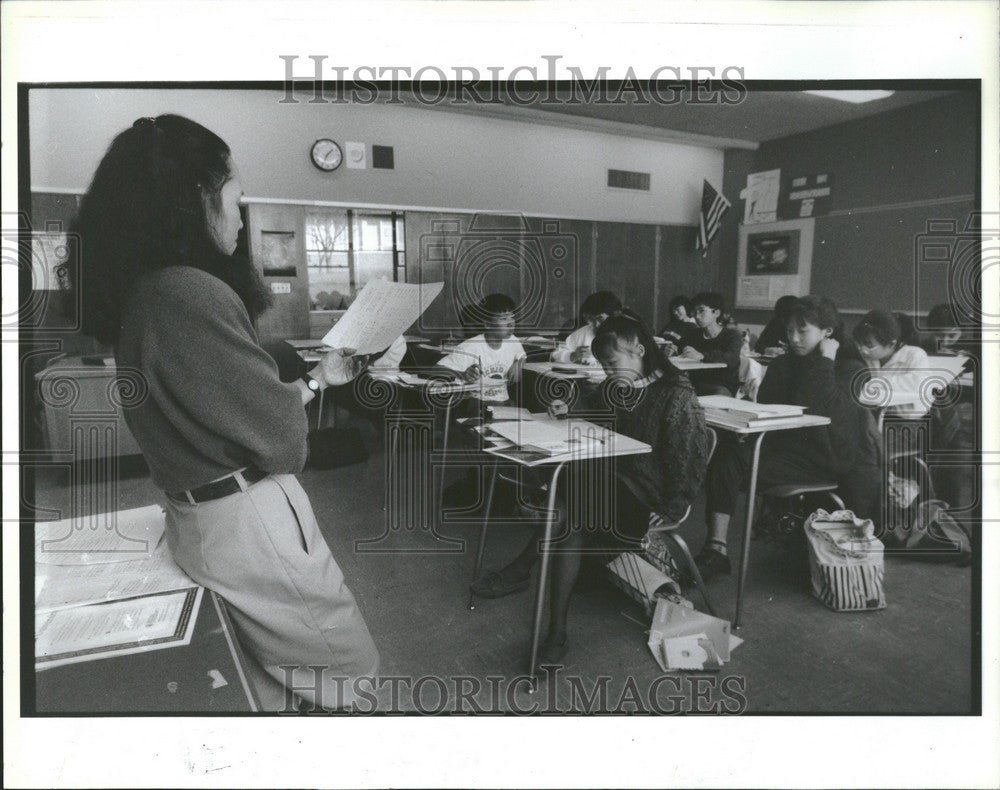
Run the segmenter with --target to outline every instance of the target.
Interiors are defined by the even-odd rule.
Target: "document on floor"
[[[70,565],[83,565],[126,562],[151,557],[161,539],[165,524],[165,513],[157,504],[141,508],[103,513],[35,524],[35,562],[43,564]]]
[[[36,565],[36,589],[35,612],[40,613],[151,594],[189,588],[197,585],[175,563],[165,545],[160,545],[151,557],[123,562],[86,565]]]
[[[323,344],[332,348],[353,348],[359,354],[370,354],[385,351],[399,337],[414,324],[442,290],[444,282],[423,284],[394,283],[383,280],[369,280],[347,311],[322,339]]]
[[[190,644],[204,588],[192,587],[185,590],[153,594],[130,599],[35,614],[35,653],[36,671],[69,664]]]
[[[663,671],[676,670],[701,670],[716,669],[729,661],[732,650],[743,642],[740,638],[732,635],[729,622],[664,599],[658,599],[649,632],[648,646]]]

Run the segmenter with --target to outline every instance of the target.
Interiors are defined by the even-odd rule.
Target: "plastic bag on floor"
[[[819,509],[806,520],[804,527],[809,549],[809,559],[813,594],[833,611],[865,611],[885,608],[884,581],[884,545],[874,535],[874,526],[871,520],[862,520],[848,510],[839,510],[832,513]]]

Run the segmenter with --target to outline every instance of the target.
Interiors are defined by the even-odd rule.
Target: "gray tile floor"
[[[329,544],[357,598],[382,655],[384,674],[396,679],[383,686],[378,709],[521,711],[747,711],[753,713],[969,713],[974,705],[971,606],[973,570],[888,558],[885,589],[889,608],[874,613],[832,613],[810,596],[805,558],[778,544],[754,540],[741,645],[721,672],[663,675],[648,649],[642,610],[598,575],[583,580],[575,594],[570,615],[570,651],[559,675],[545,677],[533,694],[522,674],[526,667],[533,590],[507,598],[481,602],[473,612],[466,607],[478,524],[471,522],[444,526],[445,537],[465,542],[464,550],[430,554],[411,551],[456,547],[420,529],[386,529],[385,456],[378,451],[364,464],[337,470],[307,470],[300,476]],[[113,493],[89,491],[89,502],[135,507],[164,499],[145,474],[122,479]],[[491,531],[485,564],[496,567],[523,546],[531,527],[498,523]],[[38,503],[65,510],[71,499],[67,473],[49,469],[38,475]],[[710,582],[710,591],[723,616],[731,617],[735,601],[735,575]],[[701,546],[701,502],[683,531],[695,551]],[[374,540],[362,548],[355,541]]]

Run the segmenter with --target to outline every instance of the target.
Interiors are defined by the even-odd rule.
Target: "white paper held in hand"
[[[440,293],[444,282],[421,284],[396,283],[380,280],[371,280],[366,284],[345,314],[323,338],[323,344],[333,348],[354,348],[357,354],[370,354],[384,351],[401,335],[414,324],[423,312]]]

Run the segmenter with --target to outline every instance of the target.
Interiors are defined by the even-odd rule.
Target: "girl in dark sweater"
[[[571,592],[579,572],[582,551],[586,542],[588,551],[616,553],[642,539],[656,515],[674,521],[682,519],[702,487],[707,461],[707,435],[704,416],[690,381],[659,352],[652,336],[639,321],[624,314],[607,319],[599,328],[591,347],[610,379],[581,416],[608,420],[615,431],[649,444],[652,453],[572,464],[569,480],[559,487],[558,511],[560,520],[552,558],[552,588],[549,632],[541,651],[541,663],[558,664],[566,650],[566,624]],[[533,536],[518,557],[499,572],[488,572],[473,584],[473,592],[484,597],[498,597],[527,589],[531,569],[538,556],[538,538]],[[611,508],[594,495],[607,487],[610,469],[614,471]],[[567,404],[557,401],[549,409],[556,415],[567,413]]]
[[[786,483],[836,481],[846,505],[863,518],[875,518],[880,494],[879,436],[872,413],[858,402],[857,394],[865,379],[864,365],[841,347],[837,338],[842,327],[835,305],[825,297],[809,296],[799,298],[788,312],[787,337],[790,353],[771,362],[758,392],[758,402],[802,405],[809,414],[830,417],[830,426],[774,432],[762,442],[757,481],[761,488]],[[730,573],[726,538],[731,515],[740,489],[746,485],[750,467],[750,444],[738,444],[734,435],[724,432],[709,470],[707,485],[707,543],[696,560],[703,573]]]
[[[681,349],[681,357],[697,361],[725,363],[726,368],[692,371],[691,379],[699,395],[719,394],[733,396],[739,388],[739,373],[742,337],[738,330],[724,326],[724,301],[720,294],[712,292],[702,292],[692,299],[693,314],[698,330]]]

